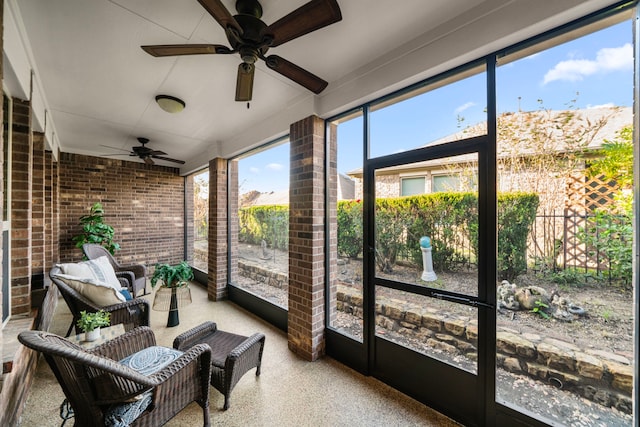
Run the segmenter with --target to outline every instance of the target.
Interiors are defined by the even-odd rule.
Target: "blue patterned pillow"
[[[155,373],[167,366],[181,356],[183,352],[171,348],[156,346],[152,346],[131,355],[121,360],[120,363],[133,369],[142,374],[147,376]],[[118,405],[114,405],[105,412],[105,425],[109,427],[125,427],[130,425],[149,405],[152,399],[152,392],[148,391],[139,396],[141,397],[133,402]]]

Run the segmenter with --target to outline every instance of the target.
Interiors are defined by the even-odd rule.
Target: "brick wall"
[[[39,289],[43,287],[44,283],[45,259],[45,236],[44,232],[45,194],[45,164],[44,133],[34,132],[32,138],[33,138],[32,153],[32,204],[31,208],[32,220],[32,226],[31,231],[32,235],[31,284],[31,289]]]
[[[0,200],[4,200],[4,169],[5,171],[4,146],[5,142],[3,132],[0,132]],[[0,0],[0,31],[0,47],[3,47],[3,19],[4,1]],[[3,87],[0,87],[0,98],[3,102],[0,102],[0,115],[3,119],[3,124],[2,128],[4,132],[5,122],[4,117],[4,99]],[[2,285],[0,286],[0,323],[4,316],[2,303],[3,299]],[[3,329],[0,325],[0,357],[4,356],[3,341]],[[4,244],[2,231],[0,233],[0,260],[3,259],[3,250]],[[0,55],[0,79],[3,79],[3,55]],[[3,209],[0,209],[0,224],[4,221],[3,214]],[[3,266],[1,261],[0,263],[0,278],[4,277],[3,276]],[[0,279],[0,284],[3,281]]]
[[[57,166],[57,162],[54,162],[53,153],[50,151],[45,151],[45,188],[44,195],[45,199],[44,203],[45,207],[44,211],[45,257],[44,265],[45,281],[46,283],[49,267],[59,260],[58,233],[58,214],[57,195],[58,191]]]
[[[228,259],[227,250],[228,246],[227,237],[228,232],[227,213],[227,159],[215,158],[209,162],[209,186],[210,190],[209,199],[209,225],[208,234],[209,238],[208,253],[208,299],[215,301],[225,298],[227,294],[227,267]]]
[[[289,294],[288,317],[288,343],[291,350],[307,360],[316,360],[324,354],[324,320],[325,270],[324,266],[325,182],[324,121],[318,117],[312,116],[290,126],[290,180],[289,199],[290,203],[289,248]]]
[[[31,288],[31,261],[32,219],[31,215],[32,195],[31,175],[32,167],[32,137],[30,129],[31,119],[31,111],[29,102],[17,99],[13,99],[13,120],[11,153],[11,210],[12,214],[11,223],[11,309],[12,315],[29,314],[31,306],[30,296]]]
[[[115,229],[114,241],[120,244],[121,250],[116,252],[116,259],[123,264],[143,263],[152,269],[156,262],[177,263],[184,259],[184,179],[176,168],[66,153],[61,153],[58,165],[59,193],[59,230],[60,260],[65,262],[81,260],[82,251],[74,246],[72,237],[80,232],[79,218],[88,213],[91,206],[97,202],[101,202],[105,211],[104,221]]]

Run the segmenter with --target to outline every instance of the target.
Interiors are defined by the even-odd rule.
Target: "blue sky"
[[[587,108],[606,105],[632,106],[633,82],[632,26],[630,20],[504,65],[500,65],[496,73],[498,112],[531,111],[542,107],[550,109]],[[372,157],[389,154],[422,146],[484,120],[486,104],[486,76],[480,74],[373,112],[370,129]],[[239,166],[240,194],[254,189],[262,192],[279,191],[288,188],[289,143],[241,160]],[[356,119],[340,125],[338,129],[338,171],[344,173],[362,166],[362,119]]]

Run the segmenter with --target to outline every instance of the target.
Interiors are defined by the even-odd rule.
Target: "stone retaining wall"
[[[627,414],[632,414],[633,365],[626,357],[604,351],[581,349],[572,344],[534,334],[524,334],[499,326],[497,332],[497,366],[510,372],[531,377],[575,393],[602,405],[615,408]],[[467,317],[455,317],[446,312],[412,305],[403,301],[380,298],[376,304],[376,322],[378,326],[424,341],[428,347],[435,348],[453,355],[462,355],[471,360],[477,360],[477,322]],[[338,285],[337,306],[339,310],[362,318],[362,295],[348,288]]]
[[[281,289],[288,289],[288,275],[277,270],[277,268],[271,268],[263,266],[258,266],[245,261],[239,261],[238,264],[239,275],[247,278],[257,283],[264,283],[270,286]]]
[[[497,367],[516,374],[528,376],[582,396],[601,405],[615,408],[627,414],[632,414],[633,365],[631,361],[620,355],[600,350],[581,349],[573,344],[535,334],[523,334],[499,325],[497,332]],[[377,326],[426,342],[426,346],[454,355],[466,357],[471,361],[477,360],[477,322],[467,317],[455,317],[445,311],[412,305],[400,300],[380,298],[375,305]],[[288,279],[286,275],[273,269],[244,262],[238,262],[240,275],[255,281],[286,290],[288,286]],[[337,309],[362,319],[363,315],[363,304],[362,295],[353,289],[338,285]]]

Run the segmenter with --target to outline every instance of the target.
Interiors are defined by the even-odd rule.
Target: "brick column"
[[[289,281],[288,344],[290,349],[305,359],[312,361],[324,355],[325,301],[324,237],[325,213],[324,199],[325,175],[324,121],[317,117],[312,116],[291,125],[290,131],[289,248]]]
[[[32,136],[33,140],[32,157],[32,231],[31,229],[32,236],[31,285],[32,289],[41,289],[44,285],[45,253],[45,233],[44,229],[45,219],[45,193],[45,163],[44,134],[35,131]]]
[[[233,282],[237,280],[239,274],[238,269],[238,250],[239,222],[239,217],[238,213],[239,209],[239,193],[238,170],[238,160],[228,161],[229,184],[228,199],[229,212],[232,213],[229,219],[229,241],[230,245],[229,256],[229,276],[228,281]]]
[[[338,258],[337,245],[337,211],[338,189],[337,154],[337,124],[330,124],[327,132],[326,139],[328,140],[329,158],[329,180],[327,184],[329,187],[327,205],[328,212],[329,236],[329,249],[328,253],[329,259],[329,267],[328,290],[330,296],[329,318],[327,324],[333,325],[336,319],[337,315],[338,268],[337,263]]]
[[[0,200],[4,201],[4,187],[5,189],[4,176],[5,164],[6,160],[4,157],[4,147],[7,142],[4,139],[4,132],[0,132]],[[3,19],[4,1],[0,0],[0,30],[0,48],[3,48]],[[4,95],[2,87],[0,85],[0,113],[0,117],[4,117]],[[2,285],[0,279],[0,322],[4,316],[2,303],[3,299]],[[4,245],[2,227],[0,226],[0,260],[3,259],[3,249]],[[0,355],[4,355],[3,346],[3,336],[2,327],[0,327]],[[3,80],[3,55],[0,55],[0,80]],[[0,224],[4,221],[4,216],[3,209],[0,209]],[[0,261],[0,278],[3,278],[3,265]],[[2,130],[6,125],[3,118],[3,123]]]
[[[11,244],[11,291],[12,315],[30,314],[31,257],[31,230],[32,226],[31,207],[31,201],[32,141],[30,129],[30,106],[28,101],[13,99],[12,153],[11,178],[12,185],[11,192],[11,213],[12,217]]]
[[[48,277],[48,271],[55,263],[60,261],[59,234],[59,223],[60,219],[59,212],[59,195],[58,164],[54,159],[52,152],[48,151],[46,154],[48,159],[47,163],[48,171],[46,181],[47,202],[46,203],[49,220],[46,221],[45,226],[49,251],[46,257],[47,263],[45,279]]]
[[[227,286],[228,247],[227,236],[228,232],[227,209],[227,160],[222,158],[215,158],[209,162],[209,217],[208,240],[208,300],[219,301],[227,296]]]

